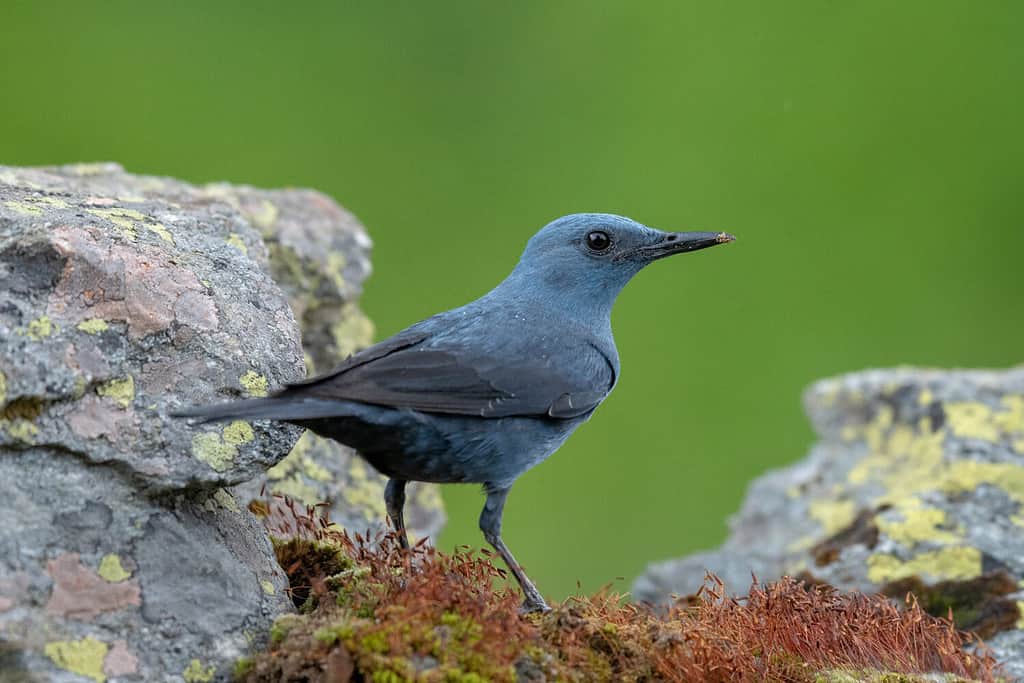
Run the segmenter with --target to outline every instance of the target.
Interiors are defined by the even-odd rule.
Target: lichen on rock
[[[950,371],[905,369],[860,372],[816,383],[805,395],[806,408],[820,440],[805,460],[752,482],[740,513],[731,521],[732,534],[721,549],[652,566],[635,584],[638,598],[663,602],[671,593],[688,594],[705,568],[731,578],[753,570],[760,579],[800,573],[813,580],[870,593],[896,586],[911,586],[923,604],[944,615],[948,604],[924,597],[956,592],[958,611],[964,614],[996,610],[985,623],[987,642],[1013,677],[1024,677],[1024,636],[1017,606],[1024,596],[1017,583],[1024,580],[1024,537],[1019,523],[1024,515],[1024,368],[1001,371]],[[1006,572],[1015,588],[994,603],[981,579],[995,571]]]
[[[322,256],[326,289],[345,287],[345,311],[354,312],[361,282],[368,270],[368,238],[353,217],[321,194],[302,190],[267,191],[228,185],[195,186],[173,179],[131,175],[112,163],[49,168],[0,168],[0,495],[6,500],[4,525],[0,526],[0,673],[35,680],[223,680],[235,659],[261,643],[275,616],[291,608],[285,578],[262,525],[226,487],[256,479],[286,456],[301,430],[267,421],[196,428],[167,414],[180,407],[261,394],[305,374],[299,325],[290,305],[301,295],[276,283],[267,245],[291,241],[285,233],[313,227],[309,240],[329,241],[339,256]],[[320,256],[319,248],[295,246],[299,267]],[[368,343],[364,331],[345,342],[356,345]],[[323,471],[309,464],[305,470],[324,478]],[[344,324],[345,312],[330,319]]]

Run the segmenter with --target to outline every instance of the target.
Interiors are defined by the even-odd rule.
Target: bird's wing
[[[493,418],[511,416],[577,417],[593,410],[605,397],[615,383],[615,365],[595,344],[585,342],[561,352],[532,354],[510,353],[509,349],[497,348],[485,353],[472,344],[437,340],[413,328],[353,356],[332,372],[287,387],[280,396],[359,401],[372,404],[409,408],[429,412]]]

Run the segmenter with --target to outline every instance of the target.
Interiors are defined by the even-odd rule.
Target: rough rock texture
[[[948,602],[960,623],[995,634],[985,638],[1011,676],[1024,677],[1024,593],[1019,592],[1024,568],[1024,367],[1003,372],[900,369],[861,372],[819,382],[805,394],[806,408],[820,439],[805,460],[761,477],[751,485],[741,511],[731,520],[732,533],[721,549],[651,566],[633,587],[637,600],[660,601],[694,591],[707,567],[740,592],[749,584],[751,570],[763,581],[801,572],[836,586],[899,596],[911,587],[919,596],[928,594],[943,613]],[[1006,586],[995,591],[979,588],[985,584]]]
[[[257,480],[289,452],[300,431],[273,423],[236,422],[195,428],[167,417],[167,410],[186,405],[259,394],[305,373],[294,307],[324,364],[368,342],[372,328],[354,304],[368,266],[368,238],[354,219],[324,196],[308,191],[266,191],[223,185],[197,187],[170,179],[129,175],[111,163],[39,169],[0,168],[0,498],[5,504],[0,530],[0,680],[161,680],[210,681],[228,671],[233,660],[256,645],[275,615],[290,608],[285,581],[261,525],[229,487]],[[381,479],[340,446],[304,443],[297,458],[316,498],[336,498],[341,517],[352,525],[367,518],[365,496]],[[410,511],[433,532],[443,519],[429,491],[413,499],[434,503],[434,512]],[[332,474],[364,484],[355,494],[339,495]]]

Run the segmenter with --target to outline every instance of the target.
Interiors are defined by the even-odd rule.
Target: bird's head
[[[664,257],[697,250],[733,241],[734,237],[727,233],[699,232],[666,232],[643,225],[628,218],[611,214],[588,213],[568,215],[549,223],[531,238],[512,276],[521,288],[528,286],[536,289],[549,299],[569,299],[576,305],[589,306],[610,310],[615,298],[628,281],[646,265]]]

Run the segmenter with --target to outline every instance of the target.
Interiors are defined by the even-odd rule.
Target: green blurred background
[[[802,456],[813,437],[800,409],[800,391],[816,378],[875,365],[1004,366],[1021,362],[1024,237],[1024,4],[1016,1],[728,2],[382,2],[264,3],[6,2],[0,7],[0,163],[22,165],[115,159],[131,170],[191,179],[318,187],[357,213],[375,239],[375,269],[363,301],[381,336],[488,291],[511,268],[528,236],[550,219],[574,211],[615,211],[665,229],[729,230],[740,238],[734,245],[659,263],[636,278],[620,299],[613,319],[624,370],[618,390],[553,459],[524,476],[510,497],[505,537],[545,592],[555,597],[612,582],[621,589],[651,561],[718,544],[750,478]],[[439,544],[482,544],[475,522],[483,498],[473,486],[445,488],[451,521]]]

